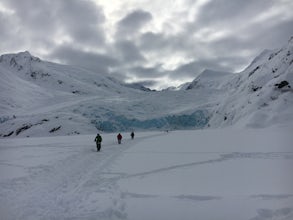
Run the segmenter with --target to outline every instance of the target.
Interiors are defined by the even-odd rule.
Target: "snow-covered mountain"
[[[287,45],[280,49],[272,50],[265,50],[257,57],[253,61],[245,70],[237,74],[234,74],[232,78],[221,87],[227,91],[227,92],[223,98],[215,108],[209,123],[213,127],[221,127],[230,125],[256,127],[266,127],[268,126],[282,123],[293,122],[293,91],[291,87],[293,84],[293,36],[289,41]]]
[[[0,100],[1,105],[0,116],[1,127],[0,131],[1,137],[63,135],[92,133],[98,130],[107,131],[112,131],[138,129],[151,129],[194,128],[200,128],[207,125],[209,108],[206,103],[210,98],[205,95],[196,95],[192,92],[151,92],[139,86],[128,85],[120,82],[106,75],[89,71],[80,67],[63,65],[42,61],[38,58],[34,57],[28,52],[22,52],[17,54],[9,54],[0,56],[0,72],[1,76],[0,89],[1,93]]]
[[[183,89],[187,90],[194,89],[208,88],[212,90],[216,90],[221,89],[226,82],[230,79],[231,79],[232,73],[219,71],[212,70],[206,69],[189,84],[186,86],[183,85],[182,88]]]
[[[178,88],[161,91],[150,91],[139,85],[127,85],[107,75],[90,71],[76,66],[64,65],[43,61],[27,52],[23,52],[16,54],[8,54],[0,56],[0,137],[50,136],[94,133],[98,130],[107,132],[128,130],[171,129],[219,127],[234,125],[240,126],[261,127],[282,123],[293,122],[293,98],[292,94],[293,76],[293,42],[292,38],[286,46],[278,50],[266,50],[257,57],[244,71],[234,74],[212,70],[206,70],[197,76],[193,82],[185,84]]]

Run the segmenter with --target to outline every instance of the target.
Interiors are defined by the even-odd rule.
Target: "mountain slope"
[[[291,38],[287,45],[281,49],[275,50],[266,50],[257,57],[244,71],[234,75],[222,88],[227,91],[224,98],[215,109],[212,117],[210,121],[210,126],[215,127],[219,127],[233,125],[255,127],[264,127],[281,123],[293,122],[293,113],[293,91],[291,87],[293,84],[293,38]]]
[[[200,94],[196,95],[192,92],[151,92],[142,88],[124,84],[106,75],[96,73],[77,67],[46,62],[32,56],[27,51],[16,54],[1,55],[0,60],[0,72],[2,79],[0,86],[1,94],[1,124],[0,133],[2,137],[62,135],[94,133],[98,130],[107,131],[112,131],[138,129],[150,129],[193,128],[205,126],[208,120],[208,113],[206,101],[213,98]],[[197,102],[192,101],[196,98]]]
[[[0,99],[1,103],[0,116],[0,137],[50,136],[94,133],[98,131],[112,132],[117,131],[169,129],[194,129],[198,128],[234,126],[243,127],[265,127],[277,124],[293,123],[293,98],[292,94],[293,76],[293,38],[286,46],[278,50],[266,50],[257,57],[244,71],[234,74],[211,70],[205,70],[189,84],[185,84],[181,89],[169,89],[162,91],[150,91],[138,85],[126,85],[104,74],[97,73],[75,66],[62,65],[43,61],[25,52],[0,56]]]
[[[206,69],[198,76],[186,87],[183,86],[183,89],[187,90],[194,89],[206,88],[213,89],[221,89],[221,88],[225,82],[226,82],[231,78],[232,74],[233,73],[218,71]]]

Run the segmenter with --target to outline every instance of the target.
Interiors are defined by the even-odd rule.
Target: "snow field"
[[[102,152],[95,152],[94,135],[66,136],[61,137],[0,139],[0,211],[2,219],[163,219],[252,220],[293,220],[293,176],[291,171],[293,163],[292,136],[288,128],[269,128],[259,130],[252,129],[240,130],[233,129],[160,132],[148,132],[136,133],[135,140],[130,140],[130,133],[121,133],[124,137],[121,145],[116,144],[116,134],[103,134]]]

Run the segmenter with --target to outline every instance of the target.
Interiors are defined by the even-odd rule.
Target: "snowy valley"
[[[241,127],[266,127],[271,125],[293,121],[293,101],[292,97],[293,73],[293,42],[292,38],[288,44],[281,49],[275,50],[266,50],[255,59],[244,71],[234,74],[210,70],[206,70],[197,76],[193,82],[186,84],[175,90],[153,91],[125,84],[103,74],[93,72],[80,67],[63,65],[42,61],[38,58],[34,57],[28,52],[24,52],[16,54],[2,55],[0,61],[1,82],[0,86],[1,96],[1,110],[0,115],[1,127],[0,131],[1,137],[51,136],[93,133],[98,130],[105,132],[139,130],[194,129],[212,127],[222,127],[234,125]]]
[[[286,46],[277,50],[266,50],[256,58],[244,71],[235,74],[211,70],[205,70],[195,78],[193,82],[185,84],[176,89],[172,88],[161,91],[151,91],[142,87],[124,84],[106,75],[97,73],[75,66],[62,65],[40,60],[27,52],[0,56],[0,219],[9,220],[55,219],[116,220],[120,219],[135,220],[176,220],[180,219],[189,220],[197,219],[208,220],[293,220],[293,151],[292,146],[293,114],[293,37]],[[94,140],[97,130],[103,137],[101,152],[97,152]],[[121,146],[116,143],[117,132],[121,132],[123,137]],[[135,139],[129,138],[132,128],[135,132]]]
[[[145,89],[137,89],[104,75],[95,73],[78,67],[62,65],[42,61],[32,56],[27,51],[18,54],[2,55],[0,59],[1,83],[1,137],[8,137],[18,136],[19,137],[36,136],[84,134],[92,133],[98,130],[108,132],[134,129],[139,130],[181,128],[202,128],[207,124],[211,103],[217,99],[217,95],[210,97],[207,91],[197,94],[192,91],[149,91]]]

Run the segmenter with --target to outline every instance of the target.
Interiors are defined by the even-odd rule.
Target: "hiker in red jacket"
[[[117,135],[118,144],[121,144],[122,136],[120,133]]]

